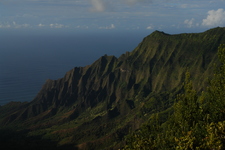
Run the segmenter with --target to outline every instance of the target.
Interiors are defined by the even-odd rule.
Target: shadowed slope
[[[212,75],[214,64],[218,63],[216,54],[217,48],[221,43],[225,43],[225,28],[215,28],[202,33],[184,34],[171,35],[156,31],[145,38],[132,52],[128,52],[117,58],[113,56],[103,56],[96,61],[91,65],[84,67],[77,67],[66,73],[63,78],[56,80],[47,80],[45,84],[37,95],[34,100],[28,103],[13,103],[0,107],[0,124],[20,127],[26,129],[30,129],[26,136],[41,136],[42,138],[58,142],[58,145],[77,145],[82,149],[105,149],[110,147],[119,148],[121,139],[130,131],[137,129],[147,118],[152,113],[156,111],[163,111],[170,108],[171,104],[168,99],[181,90],[182,84],[182,80],[187,70],[191,72],[194,85],[200,92],[206,83],[208,77]],[[157,96],[157,101],[153,100]],[[147,103],[152,106],[147,107]]]

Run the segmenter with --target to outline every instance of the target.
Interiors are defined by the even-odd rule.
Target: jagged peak
[[[93,63],[92,66],[99,65],[99,63],[102,64],[103,62],[103,64],[107,62],[109,62],[113,60],[116,60],[118,58],[113,55],[108,56],[107,54],[106,54],[102,56]]]
[[[102,59],[103,58],[108,60],[108,59],[112,60],[110,59],[116,59],[118,58],[113,55],[108,55],[106,54],[101,57],[99,58]]]

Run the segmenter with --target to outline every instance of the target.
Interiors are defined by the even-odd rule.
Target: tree
[[[175,137],[175,141],[177,144],[176,149],[195,149],[200,146],[199,145],[201,140],[204,135],[204,130],[202,126],[202,119],[203,121],[202,114],[202,109],[201,104],[199,100],[199,96],[198,96],[196,91],[193,88],[192,83],[190,79],[190,74],[191,73],[187,72],[185,77],[184,86],[184,93],[182,94],[178,94],[174,106],[174,113],[171,119],[172,119],[173,127],[174,135],[170,135]]]
[[[205,109],[205,114],[208,114],[209,117],[208,118],[210,122],[214,122],[223,121],[225,118],[225,44],[221,45],[220,45],[218,49],[218,56],[220,63],[221,63],[213,77],[214,78],[210,81],[210,85],[208,88],[205,100],[206,101],[205,104],[204,111]]]
[[[221,45],[218,49],[218,56],[220,64],[213,77],[210,81],[206,92],[202,92],[202,94],[198,94],[193,88],[192,83],[190,79],[190,73],[187,71],[184,82],[184,89],[183,93],[177,95],[173,108],[173,113],[166,122],[162,124],[158,123],[159,118],[158,114],[152,115],[153,122],[149,122],[149,124],[142,128],[131,136],[129,145],[125,149],[166,149],[189,150],[196,150],[201,149],[210,150],[214,149],[221,150],[225,148],[224,143],[225,145],[225,45]]]

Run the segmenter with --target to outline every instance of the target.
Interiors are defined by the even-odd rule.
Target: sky
[[[116,31],[122,32],[123,31],[151,32],[158,30],[170,33],[193,32],[200,32],[212,28],[220,26],[221,27],[225,26],[225,0],[0,0],[0,31],[44,31],[42,32],[51,31],[68,31],[95,32]]]

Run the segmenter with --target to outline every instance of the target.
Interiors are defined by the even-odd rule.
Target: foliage
[[[207,96],[205,99],[206,103],[205,108],[206,113],[208,113],[210,118],[209,117],[210,121],[223,121],[225,116],[225,103],[224,99],[225,95],[225,45],[221,45],[219,48],[218,52],[218,56],[221,63],[221,64],[217,69],[215,75],[214,73],[214,77],[210,82],[210,86],[208,87]]]
[[[214,77],[209,83],[207,91],[205,82],[212,76],[212,71],[213,63],[219,64],[216,55],[216,50],[219,44],[225,42],[225,28],[216,28],[203,33],[195,34],[184,34],[170,35],[158,31],[154,32],[143,40],[134,51],[125,54],[118,58],[105,55],[91,65],[84,67],[77,67],[67,73],[63,78],[56,80],[48,80],[34,100],[28,103],[11,103],[0,108],[0,139],[6,139],[12,146],[14,141],[19,147],[26,146],[26,141],[31,142],[32,150],[36,142],[49,142],[56,147],[65,145],[72,149],[72,147],[77,146],[81,149],[114,149],[121,148],[124,142],[120,142],[130,129],[131,134],[126,137],[127,146],[123,149],[219,149],[223,149],[224,141],[224,129],[225,107],[224,96],[225,54],[224,45],[220,46],[218,54],[221,64],[216,71]],[[25,132],[19,136],[13,136],[24,130]],[[188,67],[189,73],[185,74]],[[7,130],[2,128],[8,126]],[[201,93],[202,89],[206,90]]]
[[[210,82],[209,86],[206,92],[199,94],[193,89],[192,83],[190,79],[190,74],[191,73],[187,72],[184,82],[184,92],[177,95],[173,108],[174,113],[163,123],[159,123],[160,119],[156,113],[151,116],[156,119],[150,122],[139,130],[135,132],[131,135],[127,137],[126,142],[127,144],[124,148],[124,150],[139,149],[139,150],[152,149],[167,149],[186,150],[190,150],[205,149],[210,150],[214,149],[221,150],[225,148],[225,45],[221,45],[218,49],[218,56],[221,63],[213,78]]]

